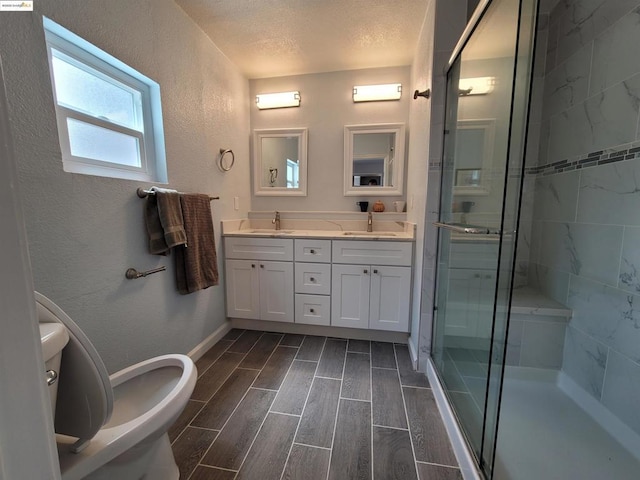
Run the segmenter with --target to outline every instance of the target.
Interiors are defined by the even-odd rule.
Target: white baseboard
[[[430,357],[427,364],[427,375],[441,416],[445,425],[446,430],[450,440],[464,480],[481,480],[483,478],[477,470],[476,463],[473,456],[469,451],[466,441],[458,425],[455,417],[447,400],[442,387],[438,378],[433,364]]]
[[[231,326],[231,322],[227,321],[217,329],[210,335],[197,345],[187,354],[194,362],[201,358],[207,351],[230,331],[232,327]]]
[[[286,333],[344,338],[408,344],[408,333],[374,330],[358,329],[330,326],[321,326],[293,323],[258,320],[231,318],[231,326],[235,328],[253,330],[261,330],[282,333]]]

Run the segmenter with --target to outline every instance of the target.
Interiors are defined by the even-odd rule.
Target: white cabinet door
[[[249,260],[226,260],[226,292],[227,316],[237,318],[247,318],[254,319],[259,318],[260,293],[259,286],[258,262]]]
[[[409,332],[410,287],[411,283],[411,267],[373,266],[371,272],[370,305],[369,329],[404,332]]]
[[[276,262],[258,261],[259,266],[260,278],[259,283],[260,287],[260,316],[255,318],[259,318],[263,320],[286,322],[294,322],[294,296],[293,273],[293,263],[289,262]]]
[[[341,265],[333,264],[332,269],[331,324],[333,326],[356,328],[369,328],[369,304],[370,266],[350,265]]]

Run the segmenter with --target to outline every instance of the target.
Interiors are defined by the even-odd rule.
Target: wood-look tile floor
[[[457,480],[462,478],[426,377],[412,370],[407,345],[233,329],[196,363],[199,376],[195,389],[183,413],[168,432],[182,480],[368,480]]]

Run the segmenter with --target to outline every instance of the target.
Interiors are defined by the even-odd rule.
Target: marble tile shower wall
[[[573,309],[573,316],[567,329],[562,370],[632,429],[640,435],[640,411],[636,408],[640,394],[640,89],[640,2],[636,0],[561,0],[549,15],[548,34],[537,165],[527,162],[528,180],[534,184],[534,208],[530,242],[529,281],[551,296]]]

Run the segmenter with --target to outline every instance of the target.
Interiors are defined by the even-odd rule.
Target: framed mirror
[[[253,135],[254,177],[254,193],[258,196],[307,196],[307,128],[287,128],[285,129],[255,129]]]
[[[404,157],[405,135],[405,127],[403,123],[391,124],[353,125],[345,126],[344,135],[344,196],[355,196],[372,195],[379,196],[397,196],[403,194],[405,155]]]
[[[454,195],[489,195],[491,183],[492,162],[495,132],[495,119],[471,119],[469,120],[458,120],[455,136],[456,165],[454,175],[454,186],[453,191]]]

